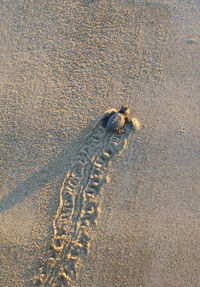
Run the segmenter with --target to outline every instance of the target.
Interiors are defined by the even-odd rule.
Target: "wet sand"
[[[198,1],[119,1],[52,1],[47,2],[5,1],[1,3],[1,50],[0,121],[1,139],[0,218],[1,222],[0,237],[0,286],[32,286],[34,281],[37,286],[68,286],[79,287],[126,286],[131,287],[200,286],[200,208],[199,182],[200,166],[200,124],[199,87],[200,7]],[[98,124],[105,111],[111,108],[119,109],[122,104],[129,104],[131,115],[141,122],[141,130],[135,133],[127,125],[125,134],[109,134]],[[93,184],[96,177],[96,192],[89,188]],[[61,220],[61,214],[68,213],[67,217]]]

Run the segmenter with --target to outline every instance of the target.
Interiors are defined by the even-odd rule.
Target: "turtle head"
[[[122,105],[119,111],[119,113],[126,115],[130,114],[129,113],[129,109],[127,105]]]

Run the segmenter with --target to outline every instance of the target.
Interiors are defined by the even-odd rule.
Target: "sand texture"
[[[160,1],[113,0],[43,1],[10,1],[0,2],[1,33],[0,82],[0,160],[1,164],[0,183],[0,287],[38,286],[101,287],[200,287],[200,135],[200,5],[198,0],[190,1],[166,0]],[[124,133],[107,131],[102,125],[102,118],[107,110],[120,108],[122,104],[128,104],[133,118],[137,118],[141,124],[140,130],[134,130],[128,122],[124,125]]]

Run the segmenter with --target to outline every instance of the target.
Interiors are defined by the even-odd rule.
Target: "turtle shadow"
[[[91,128],[96,124],[97,120],[93,120],[88,126],[81,131],[76,140],[71,142],[70,144],[63,149],[61,153],[38,171],[34,173],[26,180],[21,183],[8,194],[9,195],[4,196],[0,202],[0,214],[8,210],[17,204],[21,202],[27,197],[34,193],[38,190],[46,186],[46,185],[54,180],[56,181],[56,187],[61,184],[64,179],[66,175],[67,169],[69,168],[73,155],[77,152],[80,147],[80,143],[84,141],[87,136],[90,132]]]

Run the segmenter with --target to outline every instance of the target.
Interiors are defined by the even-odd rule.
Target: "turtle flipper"
[[[134,130],[139,131],[140,127],[140,123],[139,120],[135,119],[137,118],[126,117],[125,120],[125,122],[129,124],[130,127]]]
[[[102,125],[105,129],[106,128],[108,121],[113,114],[117,112],[115,110],[111,110],[111,111],[106,112],[103,117],[102,120]]]
[[[118,128],[116,131],[120,134],[125,133],[125,130],[121,128]]]

